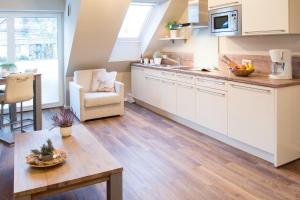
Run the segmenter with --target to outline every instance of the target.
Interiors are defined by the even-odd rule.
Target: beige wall
[[[185,28],[180,31],[180,35],[189,38],[186,42],[182,41],[176,41],[174,45],[170,41],[165,42],[162,51],[169,52],[188,52],[194,54],[194,67],[214,67],[218,66],[218,52],[219,50],[218,37],[210,36],[208,28],[204,29],[193,29]],[[186,6],[182,16],[179,21],[181,23],[186,23],[188,18],[187,1]],[[169,34],[165,29],[163,34]]]
[[[0,11],[47,11],[64,11],[65,3],[65,1],[63,0],[0,0]]]
[[[275,36],[260,36],[238,37],[221,37],[219,42],[220,54],[238,54],[261,55],[269,55],[268,52],[269,49],[274,49],[278,48],[283,49],[291,49],[295,55],[300,55],[300,35],[279,35]]]

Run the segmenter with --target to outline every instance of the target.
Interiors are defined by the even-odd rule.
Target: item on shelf
[[[148,58],[144,58],[144,64],[147,65],[149,64],[149,59]]]
[[[57,165],[63,163],[66,159],[67,157],[65,152],[60,150],[56,150],[53,146],[52,141],[49,139],[48,139],[46,144],[43,144],[43,145],[39,150],[37,149],[32,150],[32,153],[26,157],[26,163],[33,167],[48,167]]]
[[[272,79],[292,79],[292,54],[291,50],[285,49],[274,49],[269,51],[270,54],[272,62],[272,74],[271,74],[268,76]]]
[[[161,65],[162,60],[163,56],[159,51],[156,51],[153,55],[154,60],[154,64],[157,65]]]
[[[177,38],[177,33],[178,25],[176,21],[172,21],[174,22],[168,22],[166,26],[166,27],[169,31],[170,33],[170,38]]]
[[[141,53],[140,58],[140,63],[143,64],[143,55]]]
[[[222,60],[222,61],[227,64],[229,69],[234,75],[239,76],[246,77],[253,73],[255,70],[254,66],[251,64],[241,65],[241,66],[236,63],[229,58],[225,55],[223,55]]]
[[[51,119],[52,119],[53,123],[53,128],[56,127],[60,127],[60,132],[62,136],[63,137],[67,137],[71,135],[71,127],[72,127],[75,115],[72,109],[69,110],[69,109],[60,108],[60,112],[53,115]]]

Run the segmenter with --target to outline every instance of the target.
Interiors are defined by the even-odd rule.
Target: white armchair
[[[112,116],[123,115],[124,113],[124,84],[120,82],[115,81],[115,92],[90,92],[91,85],[92,81],[92,74],[94,70],[83,70],[74,72],[74,80],[69,83],[70,97],[70,105],[75,113],[77,118],[82,122],[87,120],[99,118]]]

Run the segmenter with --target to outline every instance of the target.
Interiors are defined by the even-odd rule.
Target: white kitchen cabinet
[[[172,80],[163,79],[162,81],[161,79],[161,109],[173,114],[176,114],[176,97],[177,99],[176,81]]]
[[[146,75],[145,76],[145,91],[143,92],[144,96],[144,101],[149,104],[156,107],[160,108],[161,106],[161,79],[157,77]]]
[[[227,92],[208,88],[206,87],[197,87],[196,90],[196,122],[202,126],[206,127],[217,132],[222,134],[227,135]]]
[[[208,6],[209,10],[220,8],[231,6],[238,5],[242,3],[242,0],[208,0]]]
[[[266,35],[276,34],[299,33],[300,29],[299,19],[300,15],[299,8],[300,10],[300,1],[298,0],[247,0],[243,0],[242,5],[242,23],[243,35],[257,35],[268,34]]]
[[[229,136],[241,142],[252,146],[262,150],[269,153],[274,154],[275,148],[275,94],[274,89],[270,88],[256,86],[252,85],[230,82],[228,89],[228,136]]]
[[[144,73],[145,69],[141,67],[138,67],[132,66],[131,71],[132,69],[131,73],[132,89],[132,91],[133,97],[139,100],[146,100],[144,99],[145,89],[145,80]]]
[[[181,83],[177,82],[177,115],[188,120],[193,121],[195,122],[196,114],[196,106],[195,89],[194,85],[189,84],[185,83]]]

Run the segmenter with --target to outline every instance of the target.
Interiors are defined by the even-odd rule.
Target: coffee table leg
[[[122,190],[122,173],[118,173],[111,176],[109,180],[107,182],[107,200],[122,200],[123,195]]]
[[[18,197],[14,197],[14,200],[32,200],[31,196],[30,195],[28,196]]]

